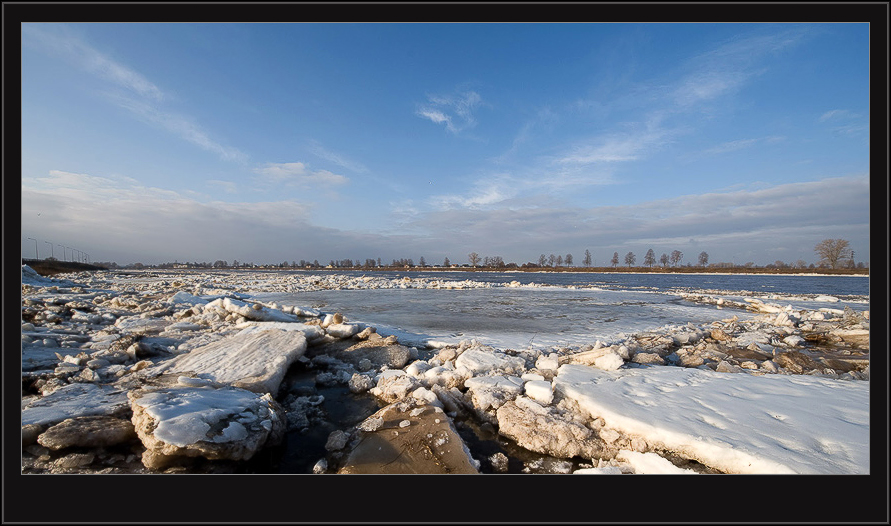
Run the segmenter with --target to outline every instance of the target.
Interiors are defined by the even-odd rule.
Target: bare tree
[[[669,256],[665,253],[663,253],[659,258],[659,262],[660,262],[662,267],[668,266],[669,262]]]
[[[656,260],[655,255],[653,249],[649,249],[645,255],[644,262],[645,266],[651,267],[655,264]]]
[[[843,239],[825,239],[816,245],[814,249],[817,255],[820,259],[820,264],[828,264],[832,269],[844,266],[845,259],[853,261],[853,252],[850,248],[848,241]]]
[[[556,262],[556,257],[553,253],[548,256],[548,262],[549,266],[554,267]]]
[[[591,267],[592,265],[592,256],[589,250],[587,249],[586,248],[583,263],[585,267]]]
[[[570,255],[569,253],[565,256],[564,261],[567,266],[572,266],[573,261],[573,257],[571,253]]]
[[[619,257],[618,252],[614,252],[614,254],[611,260],[611,264],[615,267],[619,264]]]
[[[562,266],[564,261],[562,255],[558,255],[556,261],[557,266]]]
[[[421,256],[419,261],[419,265],[422,267],[426,267],[427,265],[424,257],[422,256]]]
[[[625,255],[624,259],[625,263],[630,267],[634,264],[636,260],[636,256],[633,252],[629,252]]]
[[[680,262],[683,256],[682,252],[678,250],[674,250],[671,254],[670,259],[671,265],[675,266]]]
[[[545,266],[547,261],[547,257],[543,254],[541,254],[538,261],[539,265],[539,267],[543,267]]]
[[[708,265],[708,263],[709,255],[704,251],[699,254],[698,258],[698,262],[699,266],[704,267]]]
[[[450,267],[451,265],[450,261],[448,257],[445,257],[443,264],[444,267]]]
[[[480,257],[476,252],[473,252],[468,255],[468,258],[472,267],[476,267],[479,263],[481,258]]]

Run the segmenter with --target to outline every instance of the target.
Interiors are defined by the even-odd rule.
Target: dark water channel
[[[348,431],[385,405],[370,394],[353,394],[345,384],[327,385],[317,384],[315,378],[318,373],[325,372],[323,368],[308,368],[301,364],[294,364],[283,381],[278,401],[282,402],[287,392],[316,399],[319,395],[325,398],[315,409],[315,414],[307,428],[288,431],[282,445],[263,449],[254,458],[235,469],[239,473],[262,474],[312,474],[314,465],[328,454],[325,445],[330,434],[337,430]],[[564,466],[570,461],[573,469],[578,469],[581,462],[590,462],[590,459],[558,459],[529,451],[519,446],[511,440],[499,435],[490,424],[481,424],[470,419],[456,418],[454,422],[457,432],[467,445],[472,457],[480,462],[479,471],[485,474],[547,472],[557,463]],[[508,459],[506,471],[496,469],[488,459],[496,453],[502,453]]]

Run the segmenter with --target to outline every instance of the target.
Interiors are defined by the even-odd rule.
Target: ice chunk
[[[551,382],[539,380],[532,380],[526,382],[524,386],[526,396],[531,398],[546,405],[552,403],[554,396],[553,387]]]
[[[696,474],[696,472],[691,470],[677,467],[668,460],[655,453],[644,453],[627,450],[620,450],[616,457],[617,460],[626,462],[630,464],[634,470],[635,474]]]

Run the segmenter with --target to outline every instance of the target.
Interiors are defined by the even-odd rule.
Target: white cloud
[[[486,183],[484,184],[477,184],[473,190],[464,195],[458,195],[454,194],[434,196],[430,200],[434,207],[441,209],[466,208],[476,208],[485,207],[499,203],[515,195],[515,191],[510,189],[510,185],[494,183]]]
[[[465,129],[475,126],[476,122],[474,112],[482,103],[482,99],[479,94],[473,91],[467,91],[459,94],[446,96],[440,95],[428,95],[428,103],[421,106],[414,112],[417,116],[428,119],[437,124],[445,124],[448,131],[456,134]]]
[[[452,125],[451,118],[440,111],[423,108],[417,111],[417,115],[428,119],[437,124],[445,123],[447,128],[450,131],[455,132],[458,130]]]
[[[534,258],[541,252],[582,252],[587,248],[635,250],[642,253],[651,248],[662,251],[677,248],[683,251],[691,251],[690,239],[694,239],[697,251],[705,250],[717,258],[730,258],[733,253],[745,250],[764,255],[779,246],[788,247],[788,254],[772,257],[760,263],[773,262],[778,256],[785,260],[811,259],[814,244],[825,237],[844,237],[868,250],[869,224],[869,176],[855,176],[699,195],[691,195],[624,206],[607,206],[591,208],[572,207],[553,199],[529,197],[523,207],[510,206],[516,200],[506,200],[489,207],[440,208],[418,217],[412,226],[431,239],[459,239],[464,247],[481,247],[478,251],[497,251],[520,263]]]
[[[57,243],[62,242],[90,254],[94,261],[145,262],[228,259],[275,263],[283,260],[352,258],[366,254],[370,257],[415,257],[422,253],[431,262],[447,255],[454,259],[473,250],[483,255],[497,255],[518,263],[535,260],[541,252],[580,255],[589,248],[599,262],[616,251],[632,251],[640,256],[651,247],[659,253],[677,249],[689,254],[707,251],[713,262],[746,259],[762,264],[776,261],[813,260],[813,245],[827,237],[849,239],[866,262],[869,258],[869,176],[863,175],[650,201],[628,206],[572,207],[553,197],[502,198],[497,188],[480,187],[475,201],[488,206],[432,209],[408,202],[400,225],[387,233],[325,228],[311,223],[313,205],[289,200],[258,202],[201,201],[170,190],[140,186],[125,178],[54,171],[45,177],[22,181],[22,235]]]
[[[170,261],[214,261],[218,259],[266,262],[288,260],[356,257],[356,253],[374,253],[387,245],[386,241],[367,233],[346,232],[311,224],[312,205],[291,200],[248,202],[203,201],[169,190],[140,186],[125,178],[97,176],[53,170],[45,177],[22,180],[22,231],[37,239],[64,243],[90,254],[93,261],[104,261],[156,263]]]
[[[263,167],[255,168],[254,172],[262,176],[263,180],[270,183],[300,186],[317,186],[340,185],[345,184],[349,179],[344,176],[325,170],[310,171],[303,162],[292,162],[290,163],[267,163]]]

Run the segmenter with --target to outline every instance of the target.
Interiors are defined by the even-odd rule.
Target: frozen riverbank
[[[23,472],[224,472],[286,442],[289,435],[328,426],[319,387],[342,385],[353,395],[377,399],[380,414],[365,414],[355,426],[329,432],[323,455],[314,459],[315,472],[355,472],[360,464],[382,473],[397,469],[390,458],[369,459],[361,446],[371,440],[386,442],[398,458],[414,458],[397,472],[502,472],[509,460],[503,452],[476,454],[461,437],[468,424],[537,454],[522,467],[526,473],[869,473],[869,311],[838,308],[832,297],[816,294],[798,297],[818,308],[798,308],[749,297],[696,293],[683,301],[722,307],[721,317],[572,346],[555,345],[495,347],[471,338],[452,341],[412,340],[310,305],[269,301],[271,294],[347,289],[380,291],[414,288],[442,295],[454,291],[542,290],[548,288],[514,281],[501,284],[464,280],[228,273],[100,273],[71,275],[67,281],[42,279],[23,268],[22,343]],[[82,430],[97,426],[122,430],[98,443]],[[313,376],[313,386],[285,380],[295,368]]]

